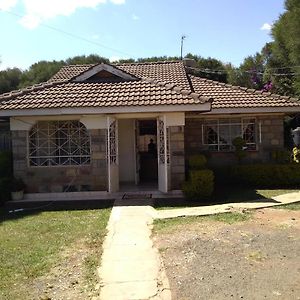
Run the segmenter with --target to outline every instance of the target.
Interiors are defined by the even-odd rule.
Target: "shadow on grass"
[[[83,210],[88,210],[99,209],[110,208],[114,205],[114,200],[97,200],[93,199],[91,200],[76,200],[72,201],[68,200],[64,201],[40,201],[15,203],[10,201],[6,202],[4,206],[0,208],[0,224],[6,221],[13,220],[21,218],[28,216],[37,215],[42,212],[47,211],[60,211]]]
[[[245,203],[259,203],[263,202],[274,203],[281,203],[271,198],[266,197],[257,192],[257,190],[253,188],[245,188],[240,186],[218,185],[215,190],[213,196],[208,200],[191,201],[187,199],[183,198],[171,199],[155,199],[154,203],[154,207],[159,209],[168,208],[179,208],[188,207],[205,206],[221,204],[242,202]]]

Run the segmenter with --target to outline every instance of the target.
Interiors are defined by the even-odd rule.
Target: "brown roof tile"
[[[180,61],[168,61],[164,62],[137,63],[112,65],[115,67],[127,73],[135,76],[138,78],[149,78],[164,82],[170,83],[170,84],[174,83],[181,86],[186,89],[190,89],[188,78],[183,63]],[[90,64],[88,65],[71,65],[65,66],[49,80],[50,82],[59,81],[63,80],[68,81],[76,77],[95,66],[95,64]]]
[[[299,99],[284,96],[276,95],[272,94],[268,92],[259,91],[254,89],[248,89],[243,87],[235,86],[230,85],[207,79],[189,75],[193,87],[196,93],[206,97],[213,98],[212,109],[223,108],[230,108],[261,107],[287,107],[300,106],[300,101],[296,101]]]
[[[66,81],[70,80],[75,77],[87,71],[92,68],[96,64],[86,64],[84,65],[71,65],[63,66],[55,75],[50,78],[49,82],[62,81]]]
[[[41,87],[18,91],[17,93],[9,93],[0,95],[0,109],[4,110],[15,109],[33,109],[59,107],[59,108],[78,107],[101,107],[124,106],[159,105],[167,98],[166,104],[173,105],[180,102],[191,104],[200,104],[210,100],[197,94],[191,93],[182,94],[174,89],[168,89],[165,87],[166,83],[162,83],[152,80],[146,80],[134,81],[115,83],[94,83],[66,82],[58,83],[54,82],[45,84],[47,88],[41,88]]]

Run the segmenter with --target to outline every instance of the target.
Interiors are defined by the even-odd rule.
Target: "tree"
[[[20,69],[16,68],[10,68],[3,71],[0,71],[0,93],[3,93],[18,89],[19,85],[21,81],[22,72]]]
[[[66,59],[65,62],[68,65],[73,64],[90,64],[105,63],[109,63],[109,59],[103,57],[96,54],[90,54],[92,55],[84,56],[86,55],[77,56],[70,58]]]
[[[22,88],[26,86],[39,83],[44,82],[50,79],[65,63],[62,61],[54,61],[50,62],[46,61],[41,61],[32,65],[31,65],[29,69],[23,72],[21,79],[20,86]]]
[[[300,61],[300,0],[286,0],[285,3],[286,12],[284,12],[274,24],[272,30],[272,34],[274,41],[272,44],[272,54],[269,63],[269,70],[270,76],[274,82],[274,85],[277,92],[288,95],[300,95],[300,67],[299,69]]]

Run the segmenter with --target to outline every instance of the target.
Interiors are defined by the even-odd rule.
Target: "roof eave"
[[[192,111],[199,112],[209,112],[211,109],[211,105],[210,101],[205,103],[193,104],[155,105],[143,106],[135,106],[113,107],[95,107],[77,108],[41,109],[34,109],[12,110],[0,110],[0,117],[4,116],[7,117],[23,116],[60,115],[92,114],[105,114],[128,113],[140,113],[159,112],[163,113],[170,112],[188,112]]]

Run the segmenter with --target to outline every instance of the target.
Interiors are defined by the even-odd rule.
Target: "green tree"
[[[22,88],[27,86],[30,85],[39,83],[44,82],[50,79],[65,63],[62,61],[54,61],[50,62],[46,61],[41,61],[32,65],[31,65],[29,69],[23,72],[21,79],[20,86]]]
[[[18,89],[19,85],[21,81],[22,72],[20,69],[16,68],[8,68],[8,69],[1,71],[0,72],[0,93],[3,93]]]
[[[273,25],[272,34],[274,41],[272,44],[272,54],[268,64],[269,70],[269,75],[274,83],[276,91],[282,94],[291,95],[296,95],[300,96],[300,67],[299,69],[300,61],[300,0],[285,0],[285,6],[286,10]]]
[[[102,57],[96,54],[90,54],[92,55],[84,56],[86,55],[77,56],[70,58],[66,59],[65,63],[68,65],[81,64],[90,64],[105,63],[109,63],[109,59]]]

